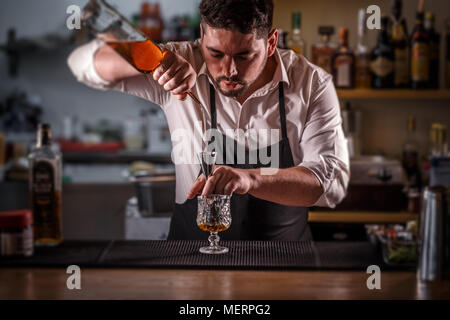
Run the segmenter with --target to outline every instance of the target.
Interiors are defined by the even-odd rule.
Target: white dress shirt
[[[228,136],[232,135],[238,129],[242,129],[247,139],[243,142],[247,147],[252,144],[249,132],[262,129],[281,129],[278,102],[278,82],[284,82],[284,89],[287,133],[293,158],[294,165],[306,167],[316,175],[324,192],[314,206],[333,207],[344,198],[349,180],[349,159],[346,140],[342,131],[339,101],[330,75],[301,56],[296,55],[293,51],[276,49],[275,55],[277,66],[272,80],[256,91],[241,105],[236,99],[224,96],[216,89],[217,129]],[[195,156],[196,152],[205,147],[203,136],[205,128],[210,128],[209,91],[210,78],[201,51],[200,40],[193,42],[173,42],[161,46],[179,54],[191,63],[198,75],[196,84],[191,90],[201,101],[203,108],[199,106],[189,97],[184,101],[179,101],[177,97],[166,91],[149,75],[141,75],[125,79],[115,83],[107,82],[99,76],[95,69],[93,59],[95,52],[103,43],[99,40],[94,40],[72,51],[67,61],[75,77],[88,86],[104,90],[109,89],[120,91],[137,96],[160,105],[165,114],[171,134],[173,147],[172,158],[175,164],[176,174],[176,202],[180,204],[187,200],[187,195],[198,174],[200,167]],[[264,138],[260,138],[258,147],[264,147]],[[277,142],[266,138],[267,145]]]

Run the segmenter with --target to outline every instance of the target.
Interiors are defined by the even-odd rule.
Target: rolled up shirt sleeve
[[[157,82],[153,80],[152,76],[144,74],[128,78],[115,82],[109,82],[101,78],[95,68],[94,61],[94,57],[97,50],[105,43],[99,39],[95,39],[75,49],[68,57],[67,62],[70,69],[78,81],[83,83],[88,86],[96,89],[105,90],[114,90],[137,96],[163,106],[168,99],[168,94]]]
[[[315,206],[334,208],[345,197],[348,185],[350,175],[347,142],[342,129],[342,122],[340,113],[339,102],[331,77],[321,83],[316,81],[317,87],[312,93],[307,116],[303,133],[301,137],[300,146],[303,156],[303,160],[299,165],[307,168],[315,174],[322,186],[323,192],[321,196],[314,205]]]

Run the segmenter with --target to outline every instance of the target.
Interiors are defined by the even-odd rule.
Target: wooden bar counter
[[[379,251],[368,242],[333,242],[221,241],[230,251],[225,255],[204,255],[197,252],[200,246],[205,245],[208,241],[168,241],[138,240],[134,241],[110,240],[106,241],[66,241],[56,247],[36,248],[33,258],[0,258],[0,300],[16,299],[100,299],[199,300],[235,300],[360,299],[450,299],[450,280],[423,282],[417,280],[415,267],[394,267],[384,264]],[[374,265],[380,266],[380,289],[368,289],[367,282],[373,271],[367,272],[367,268]],[[81,289],[69,289],[68,285],[73,284],[74,274],[68,267],[73,265],[79,266]]]
[[[417,281],[415,272],[398,271],[381,271],[381,289],[369,290],[366,285],[369,274],[359,271],[252,271],[230,270],[142,269],[103,269],[93,268],[81,269],[81,289],[68,290],[66,283],[69,276],[64,268],[1,268],[0,273],[0,299],[111,299],[194,300],[251,299],[259,300],[334,299],[342,300],[353,299],[450,299],[450,280],[425,283]]]

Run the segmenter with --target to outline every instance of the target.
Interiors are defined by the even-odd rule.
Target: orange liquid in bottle
[[[144,41],[134,42],[108,42],[108,45],[112,48],[139,71],[143,73],[150,73],[159,65],[162,60],[164,56],[163,52],[161,51],[159,47],[149,40]]]

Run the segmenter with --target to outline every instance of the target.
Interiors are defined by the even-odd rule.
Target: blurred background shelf
[[[170,154],[150,154],[146,152],[142,151],[129,151],[121,150],[123,151],[111,152],[63,152],[63,159],[65,163],[76,163],[81,164],[88,163],[129,163],[135,161],[146,161],[157,164],[171,164],[172,162]]]
[[[419,215],[414,213],[401,212],[391,211],[393,212],[381,211],[310,211],[308,221],[314,223],[362,223],[366,224],[389,223],[405,223],[405,222],[418,219]]]
[[[340,99],[346,99],[394,99],[419,100],[450,100],[450,90],[412,90],[390,89],[384,90],[362,89],[341,89],[336,91]]]

